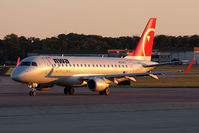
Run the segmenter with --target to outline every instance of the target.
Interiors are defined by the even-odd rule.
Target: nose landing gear
[[[39,85],[36,83],[30,83],[32,84],[28,84],[28,87],[32,90],[29,92],[29,96],[36,96],[36,89],[35,88]]]
[[[36,96],[36,90],[32,90],[29,92],[29,96]]]

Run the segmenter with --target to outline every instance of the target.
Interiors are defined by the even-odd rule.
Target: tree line
[[[25,58],[28,53],[49,54],[100,54],[106,54],[108,49],[135,49],[136,46],[140,38],[139,36],[127,37],[120,37],[116,38],[108,37],[104,37],[96,35],[86,35],[80,34],[70,33],[68,34],[60,34],[56,37],[47,38],[43,39],[32,37],[28,38],[23,36],[18,36],[15,34],[6,35],[0,42],[0,64],[5,63],[5,61],[16,61],[18,57]],[[199,35],[187,36],[175,36],[159,35],[154,37],[154,49],[159,49],[160,51],[181,50],[185,51],[194,49],[192,47],[199,47]]]

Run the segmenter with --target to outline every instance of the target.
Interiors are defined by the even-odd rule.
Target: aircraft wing
[[[85,76],[81,77],[81,79],[86,80],[88,80],[94,78],[113,78],[128,77],[143,76],[150,76],[156,78],[156,75],[158,75],[170,73],[175,73],[179,72],[188,71],[192,65],[195,59],[193,59],[191,63],[189,65],[185,70],[181,70],[169,71],[165,71],[153,72],[139,73],[135,73],[121,74],[105,75],[99,75]]]
[[[121,74],[106,75],[99,75],[85,76],[81,77],[80,79],[84,80],[88,80],[94,78],[113,78],[128,77],[136,77],[143,76],[158,75],[170,73],[182,72],[184,70],[177,70],[175,71],[165,71],[153,72],[139,73],[135,73]]]

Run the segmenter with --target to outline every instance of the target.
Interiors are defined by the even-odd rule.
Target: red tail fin
[[[20,58],[19,56],[16,64],[16,67],[20,62]]]
[[[126,56],[125,58],[129,58],[141,60],[151,60],[151,57],[153,44],[155,29],[156,22],[156,18],[150,18],[150,20],[148,22],[147,26],[146,26],[144,31],[135,50],[136,51],[134,51]]]

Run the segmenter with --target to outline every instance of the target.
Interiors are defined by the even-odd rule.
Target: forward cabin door
[[[49,57],[42,57],[43,63],[42,63],[44,68],[44,72],[46,75],[51,71],[52,67],[50,62],[48,58]]]

